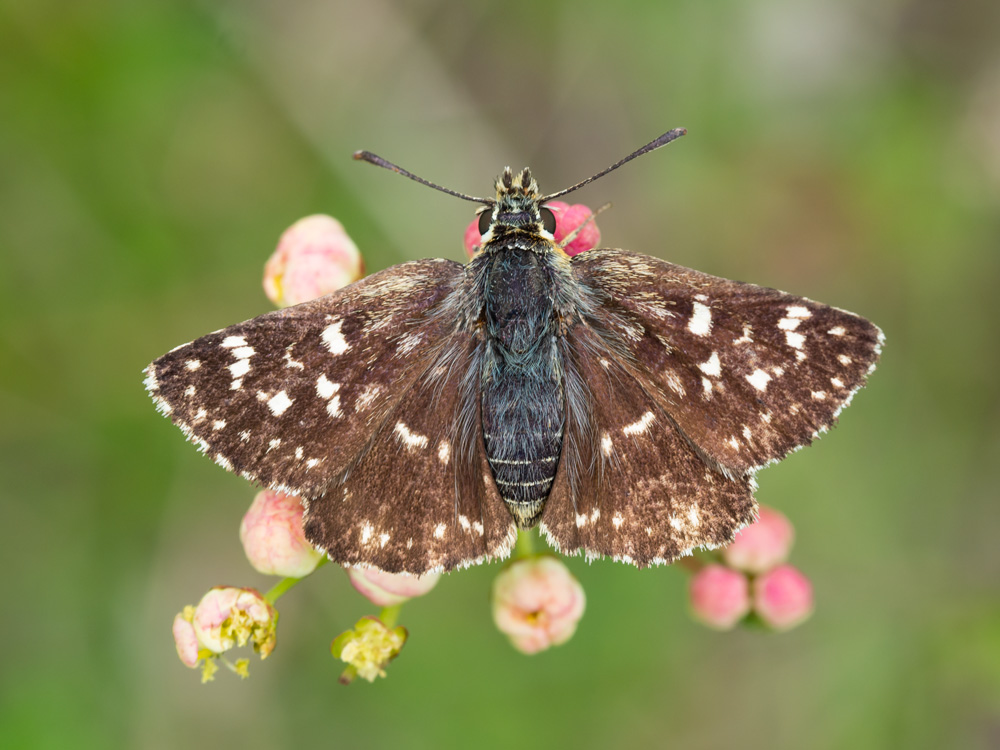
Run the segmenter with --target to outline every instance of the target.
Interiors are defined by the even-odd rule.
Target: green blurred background
[[[993,0],[737,0],[627,3],[433,0],[176,2],[0,0],[0,470],[3,479],[0,549],[7,570],[0,633],[0,747],[448,747],[921,748],[1000,747],[1000,503],[1000,360],[1000,6]],[[303,215],[322,211],[341,218],[374,270],[415,257],[458,258],[471,206],[349,159],[353,149],[369,148],[455,190],[484,193],[501,167],[530,165],[545,190],[583,178],[675,125],[690,128],[688,137],[586,188],[575,200],[616,206],[600,218],[604,241],[720,275],[782,288],[864,314],[888,334],[882,365],[835,429],[817,445],[760,474],[759,499],[788,513],[799,533],[792,560],[814,580],[819,605],[811,622],[786,635],[710,632],[689,620],[684,571],[568,561],[588,591],[588,612],[569,644],[533,658],[515,653],[491,624],[488,595],[497,564],[452,575],[402,613],[412,639],[385,681],[341,687],[328,641],[373,608],[330,566],[282,599],[278,650],[244,682],[225,672],[207,687],[177,661],[170,633],[172,615],[216,583],[269,586],[243,559],[236,528],[254,490],[204,459],[153,409],[141,386],[141,367],[179,342],[271,309],[260,288],[261,268],[282,230]]]

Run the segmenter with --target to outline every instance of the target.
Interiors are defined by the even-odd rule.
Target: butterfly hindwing
[[[756,510],[752,477],[730,478],[710,468],[678,430],[654,394],[655,386],[637,379],[588,327],[578,326],[567,333],[567,389],[573,385],[574,395],[567,399],[566,439],[560,468],[542,518],[542,530],[559,550],[569,554],[581,550],[592,556],[604,555],[642,567],[658,563],[668,563],[698,547],[715,547],[730,542],[738,529],[752,521]]]
[[[208,335],[174,349],[148,366],[146,385],[156,404],[206,453],[225,468],[268,487],[302,495],[320,494],[355,458],[421,368],[421,358],[454,327],[454,321],[436,313],[444,300],[465,276],[464,266],[445,259],[404,263],[372,275],[333,294],[294,307],[272,312]]]
[[[514,524],[497,491],[486,460],[479,404],[480,340],[468,332],[458,332],[405,391],[355,465],[350,467],[342,484],[331,488],[326,495],[309,501],[304,523],[306,537],[340,564],[376,567],[385,571],[419,574],[434,570],[448,570],[508,555],[516,537]]]
[[[809,442],[832,423],[875,366],[883,339],[880,329],[857,315],[772,289],[718,278],[639,254],[618,250],[593,250],[572,259],[576,277],[603,301],[595,316],[625,356],[650,375],[658,388],[658,399],[687,438],[717,467],[735,476],[750,472]]]

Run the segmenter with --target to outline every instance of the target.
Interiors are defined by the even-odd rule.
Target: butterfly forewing
[[[578,278],[604,301],[595,316],[624,357],[651,375],[658,388],[657,398],[683,433],[715,467],[735,476],[754,470],[809,442],[831,424],[875,366],[883,337],[878,328],[859,316],[776,290],[718,278],[646,256],[619,250],[598,250],[576,256],[573,265]]]
[[[568,414],[563,460],[543,515],[542,528],[558,549],[568,553],[584,550],[589,556],[605,555],[643,567],[654,563],[668,563],[698,547],[715,547],[730,542],[738,529],[752,521],[757,506],[752,497],[752,477],[731,479],[707,466],[677,428],[654,394],[656,388],[637,379],[588,327],[578,326],[568,333],[567,378],[578,378],[585,394],[568,399],[568,408],[584,414]],[[590,470],[577,472],[574,463]]]
[[[434,313],[464,275],[463,265],[441,259],[407,263],[384,270],[326,297],[237,324],[174,349],[147,367],[147,387],[157,404],[201,449],[219,464],[267,487],[310,496],[323,492],[358,455],[393,405],[404,395],[409,382],[422,372],[421,360],[455,323]]]
[[[516,535],[516,528],[498,493],[486,462],[479,406],[478,380],[480,363],[478,342],[471,334],[459,332],[453,335],[424,373],[409,386],[344,481],[325,496],[309,501],[305,522],[306,537],[341,564],[374,566],[386,571],[419,574],[434,570],[446,570],[508,555]]]

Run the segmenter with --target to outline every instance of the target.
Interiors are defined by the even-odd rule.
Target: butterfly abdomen
[[[538,521],[551,488],[559,462],[563,435],[563,389],[554,329],[552,283],[542,255],[530,249],[511,248],[493,254],[486,274],[484,291],[488,346],[483,368],[482,409],[486,453],[498,491],[519,527],[530,528]]]

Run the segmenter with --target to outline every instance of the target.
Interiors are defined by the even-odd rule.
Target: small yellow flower
[[[201,680],[202,684],[213,681],[215,673],[218,669],[218,666],[214,658],[205,659],[202,671],[202,678]]]
[[[398,655],[407,638],[407,631],[402,627],[390,629],[375,617],[365,617],[357,622],[354,629],[343,633],[334,640],[331,647],[332,654],[353,667],[362,678],[372,683],[377,677],[386,677],[385,666]]]
[[[245,658],[241,658],[236,661],[234,665],[234,671],[243,679],[249,678],[249,660]]]

